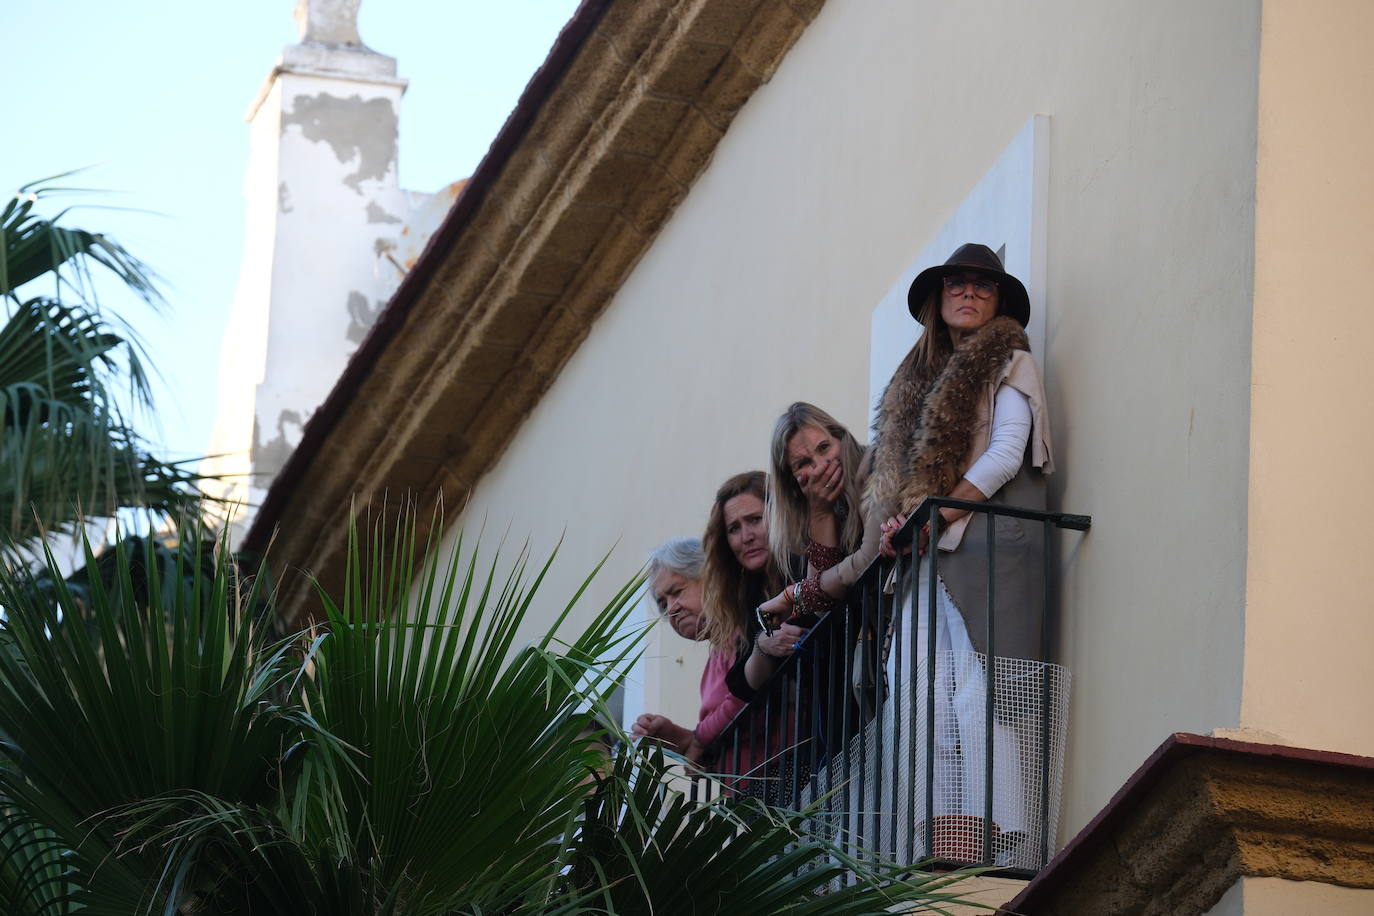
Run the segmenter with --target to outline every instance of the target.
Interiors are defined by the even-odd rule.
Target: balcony
[[[929,521],[932,544],[940,541],[940,507],[967,509],[984,517],[984,524],[970,526],[960,550],[976,556],[987,577],[978,584],[985,620],[964,626],[978,614],[953,608],[940,573],[941,550],[874,561],[846,596],[843,607],[826,615],[717,740],[713,767],[721,790],[757,796],[784,808],[814,808],[815,825],[852,855],[930,862],[937,868],[985,866],[1011,877],[1030,877],[1050,859],[1057,830],[1070,682],[1069,672],[1051,661],[1056,639],[1054,529],[1088,530],[1090,517],[931,497],[916,510],[893,542],[909,547],[916,532]],[[998,561],[1028,564],[1040,582],[1035,594],[997,594]],[[1038,642],[1037,657],[1011,657],[998,653],[999,634],[1006,645],[1018,640],[1024,656],[1028,638]],[[1009,544],[1008,534],[1028,529],[1035,535]],[[694,791],[710,791],[700,781]]]

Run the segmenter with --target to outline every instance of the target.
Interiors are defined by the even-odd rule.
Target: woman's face
[[[826,469],[831,459],[839,460],[839,443],[825,429],[815,426],[806,426],[798,430],[787,442],[786,451],[788,466],[799,487],[805,490],[813,476]]]
[[[704,637],[701,621],[701,593],[699,581],[666,569],[660,569],[653,577],[650,583],[650,590],[659,610],[667,619],[673,630],[685,639],[696,641]]]
[[[764,568],[768,561],[768,528],[762,499],[750,493],[742,493],[726,501],[723,507],[723,519],[727,542],[738,562],[747,571],[756,572]]]
[[[954,273],[943,278],[941,317],[956,342],[962,336],[977,330],[997,315],[999,302],[999,291],[994,277],[975,271],[969,270]]]

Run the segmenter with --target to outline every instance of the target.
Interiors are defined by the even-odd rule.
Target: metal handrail
[[[817,776],[822,766],[841,767],[860,800],[870,797],[864,768],[849,774],[849,758],[868,759],[870,737],[878,755],[891,747],[893,785],[873,787],[872,796],[898,809],[897,765],[903,731],[915,738],[918,728],[915,703],[909,703],[905,718],[894,708],[888,737],[880,711],[888,700],[881,647],[891,638],[898,672],[902,670],[902,615],[891,613],[892,597],[882,586],[895,580],[897,595],[916,566],[901,554],[896,559],[877,557],[847,592],[843,606],[828,614],[802,639],[803,650],[784,660],[770,679],[723,730],[715,745],[717,776],[728,790],[759,796],[773,804],[796,809],[822,789]],[[1088,531],[1092,521],[1089,516],[942,497],[928,497],[913,512],[893,538],[896,547],[910,546],[921,526],[930,523],[929,543],[938,545],[942,520],[937,509],[947,507],[1038,522],[1043,526],[1044,587],[1040,661],[1049,661],[1054,643],[1053,613],[1055,585],[1052,530]],[[985,669],[984,824],[993,824],[993,716],[996,633],[995,573],[997,553],[994,524],[987,524],[988,571],[987,662]],[[1049,717],[1042,714],[1038,860],[1042,866],[1049,856]],[[935,721],[935,616],[938,549],[931,556],[925,699],[927,724]],[[932,728],[926,728],[925,813],[933,822],[935,777]],[[994,865],[995,851],[991,829],[984,829],[981,860],[943,859],[941,865]],[[851,836],[858,835],[868,812],[840,812]],[[898,849],[898,816],[888,817],[888,848]],[[935,859],[933,823],[924,836],[924,859]],[[1050,678],[1041,676],[1041,710],[1047,708],[1050,697]],[[907,797],[914,805],[915,773],[911,766]],[[915,849],[914,823],[905,825],[909,848]],[[1035,870],[1009,869],[1002,874],[1029,876]]]

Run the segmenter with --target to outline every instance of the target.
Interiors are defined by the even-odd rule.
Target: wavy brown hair
[[[912,360],[919,380],[926,381],[937,375],[953,350],[952,340],[941,314],[943,282],[940,282],[928,295],[917,317],[924,330],[914,345],[908,359]]]
[[[782,576],[772,558],[761,572],[749,573],[742,568],[729,545],[724,525],[724,505],[732,499],[747,492],[767,504],[767,475],[761,471],[750,471],[732,476],[722,484],[716,494],[702,539],[705,560],[702,572],[702,613],[706,636],[714,650],[733,656],[746,647],[749,624],[755,605],[781,590]]]
[[[859,480],[866,450],[845,427],[824,410],[805,402],[794,402],[776,421],[771,444],[770,497],[767,501],[769,522],[769,546],[775,562],[781,568],[787,568],[791,556],[804,554],[810,539],[807,501],[788,463],[787,448],[789,442],[802,428],[813,427],[823,430],[836,441],[845,476],[842,492],[836,503],[836,512],[840,520],[840,547],[847,555],[857,550],[863,539],[862,491]]]

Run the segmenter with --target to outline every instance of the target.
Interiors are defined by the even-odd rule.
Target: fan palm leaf
[[[287,748],[310,738],[308,719],[298,707],[277,702],[276,694],[298,665],[285,644],[266,645],[246,612],[256,598],[222,561],[210,577],[182,568],[174,579],[164,579],[156,563],[140,568],[147,581],[138,582],[121,544],[117,547],[112,584],[93,576],[87,596],[78,599],[57,574],[57,561],[48,553],[50,591],[40,587],[30,570],[15,567],[0,576],[0,606],[4,606],[8,652],[0,652],[0,746],[10,766],[0,770],[0,790],[63,846],[74,876],[70,898],[92,914],[140,913],[153,899],[148,875],[159,875],[165,851],[132,842],[130,831],[141,804],[192,788],[248,807],[273,800],[277,789],[270,781]],[[62,625],[63,609],[88,601],[97,631]],[[168,810],[168,823],[180,816]]]
[[[726,912],[809,914],[884,914],[905,903],[900,912],[941,912],[941,906],[961,900],[950,888],[959,877],[922,874],[907,866],[853,858],[813,829],[809,813],[771,809],[756,800],[722,797],[700,804],[673,790],[661,749],[624,748],[598,778],[574,830],[569,832],[563,867],[549,881],[556,886],[546,902],[529,910],[543,915],[596,908],[598,912],[688,916]]]
[[[553,559],[536,566],[522,549],[508,571],[460,545],[448,559],[422,558],[414,529],[403,520],[393,530],[351,534],[347,583],[339,595],[321,593],[324,616],[317,625],[284,641],[269,641],[251,613],[260,596],[220,555],[207,564],[193,554],[170,575],[157,563],[136,564],[124,545],[81,595],[57,579],[46,601],[27,570],[0,571],[0,732],[0,849],[19,849],[0,873],[0,896],[24,901],[24,914],[239,913],[332,916],[443,916],[467,914],[880,912],[898,903],[947,899],[944,880],[845,857],[825,839],[809,834],[807,817],[728,798],[701,805],[665,789],[662,753],[634,749],[608,722],[606,700],[641,643],[626,627],[643,580],[628,581],[580,632],[560,636],[587,587],[552,605],[539,589]],[[516,641],[531,614],[552,622],[544,636],[526,645]],[[65,611],[84,601],[96,631],[62,625]]]
[[[24,301],[18,292],[29,283],[45,279],[51,281],[52,290],[43,297],[81,306],[91,314],[101,314],[96,273],[111,277],[116,284],[156,310],[166,305],[153,271],[110,236],[58,224],[70,211],[69,207],[48,218],[37,212],[38,204],[46,197],[79,190],[57,186],[52,183],[73,173],[65,173],[22,186],[0,211],[0,297],[16,303]],[[124,357],[134,399],[142,406],[152,405],[143,349],[131,327],[116,317],[120,337],[128,342]]]
[[[130,329],[113,325],[99,310],[92,273],[98,270],[152,305],[162,303],[150,270],[115,242],[95,233],[56,224],[66,211],[49,220],[34,212],[40,197],[55,190],[49,182],[25,187],[0,210],[0,296],[7,304],[8,318],[0,329],[0,560],[10,565],[30,557],[45,533],[72,533],[84,517],[112,517],[131,507],[149,512],[154,525],[201,504],[197,475],[188,463],[158,460],[123,416],[112,388],[117,381],[127,381],[134,407],[150,405],[148,377],[141,348]],[[52,294],[22,298],[19,289],[51,277]]]
[[[64,857],[65,847],[61,840],[8,798],[0,797],[0,909],[11,916],[55,916],[73,911],[71,893],[75,889],[70,879]]]

